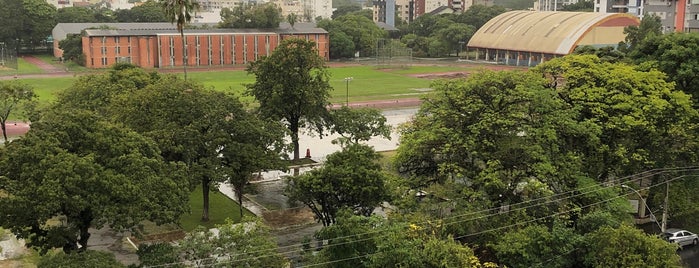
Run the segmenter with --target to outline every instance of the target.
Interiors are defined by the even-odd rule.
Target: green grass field
[[[455,71],[472,71],[476,68],[470,67],[446,66],[414,66],[409,68],[395,69],[377,69],[372,66],[352,66],[350,67],[334,67],[329,69],[331,75],[330,84],[334,89],[331,93],[331,102],[336,103],[344,102],[349,92],[349,101],[358,101],[407,98],[423,95],[425,88],[429,88],[431,80],[412,77],[411,74],[448,72]],[[188,76],[191,80],[201,82],[205,87],[223,91],[228,91],[242,96],[245,89],[245,84],[255,82],[254,77],[241,70],[225,71],[189,72]],[[55,93],[69,87],[76,80],[78,75],[86,75],[81,73],[72,77],[36,78],[18,78],[17,80],[32,86],[36,92],[40,103],[47,103],[55,99]],[[345,81],[345,77],[353,77],[348,85]]]
[[[239,216],[239,205],[228,197],[217,191],[211,191],[210,196],[209,216],[210,220],[207,222],[201,222],[201,217],[203,209],[203,198],[201,186],[199,187],[190,193],[189,202],[191,209],[191,213],[182,215],[180,222],[180,226],[187,232],[193,230],[198,226],[203,226],[207,228],[212,228],[225,223],[226,218],[231,218],[234,222],[238,222],[241,220]],[[244,214],[247,215],[254,216],[250,211],[244,209]]]

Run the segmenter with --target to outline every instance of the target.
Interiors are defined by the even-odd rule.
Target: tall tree
[[[81,66],[85,66],[85,55],[82,50],[82,34],[67,34],[66,39],[59,41],[59,47],[63,52],[63,59],[72,61]]]
[[[230,115],[228,119],[221,122],[224,135],[214,141],[218,143],[220,147],[219,153],[221,160],[221,167],[222,173],[233,187],[240,205],[243,201],[243,196],[253,173],[265,170],[286,168],[284,159],[288,159],[288,153],[284,138],[286,134],[286,128],[279,122],[263,120],[246,111],[241,110],[229,110]],[[241,219],[243,216],[243,206],[239,206],[239,212]],[[221,97],[222,101],[231,102],[231,98]]]
[[[643,16],[639,25],[639,26],[632,25],[625,28],[624,31],[625,36],[624,46],[620,46],[621,51],[622,50],[631,52],[635,52],[637,46],[641,45],[644,40],[651,37],[656,36],[662,35],[662,24],[660,19],[661,18],[654,14],[648,14]]]
[[[650,32],[629,54],[635,62],[649,69],[657,69],[667,74],[667,80],[675,82],[675,87],[693,96],[694,101],[699,97],[699,89],[696,85],[699,81],[699,34],[695,33],[673,33],[665,35],[656,35]],[[699,107],[699,104],[695,101],[695,107]]]
[[[65,7],[63,8],[59,8],[56,13],[56,23],[87,23],[96,22],[93,10],[87,7]]]
[[[192,190],[198,185],[202,186],[203,204],[202,221],[209,221],[209,194],[212,189],[216,189],[216,185],[226,179],[221,172],[221,161],[220,157],[221,139],[227,139],[226,135],[235,133],[227,133],[228,128],[224,128],[224,122],[230,117],[235,118],[244,116],[242,106],[239,101],[225,94],[203,89],[202,85],[168,76],[146,87],[142,90],[133,91],[121,96],[118,101],[111,104],[111,111],[117,121],[121,122],[138,132],[155,140],[161,149],[163,157],[168,161],[184,163],[188,168],[190,186]]]
[[[117,10],[115,13],[116,20],[119,22],[163,22],[168,21],[168,17],[163,13],[162,9],[157,1],[153,0],[149,0],[140,5],[135,6],[130,9]]]
[[[330,130],[341,135],[340,144],[357,144],[361,141],[367,141],[374,137],[379,136],[390,140],[391,126],[386,124],[386,119],[383,115],[380,110],[371,108],[349,108],[347,105],[342,107],[331,111],[331,123]]]
[[[263,224],[259,219],[244,218],[241,223],[235,224],[231,222],[217,226],[218,232],[215,234],[209,230],[198,229],[190,233],[178,243],[177,250],[183,261],[189,261],[197,267],[222,265],[228,267],[249,267],[253,268],[276,267],[285,267],[286,259],[278,252],[277,245],[268,227]]]
[[[444,41],[449,48],[450,52],[456,52],[457,57],[460,52],[468,42],[477,29],[472,26],[460,23],[455,23],[450,25],[446,28],[440,30],[437,34],[443,42]]]
[[[679,256],[676,252],[676,246],[663,240],[659,237],[646,234],[643,231],[628,225],[622,225],[618,228],[604,227],[585,235],[578,254],[581,258],[581,263],[586,267],[680,267],[681,264]]]
[[[101,228],[106,225],[117,230],[126,230],[137,226],[142,220],[150,220],[159,224],[176,222],[181,214],[187,210],[187,186],[183,181],[184,170],[181,165],[164,162],[154,142],[122,126],[105,121],[93,112],[55,107],[43,114],[24,137],[0,149],[0,189],[7,194],[0,199],[0,210],[4,212],[0,220],[0,226],[9,229],[19,237],[27,239],[29,245],[44,251],[61,246],[66,253],[79,250],[86,250],[90,227]]]
[[[19,20],[19,28],[17,29],[15,38],[17,38],[25,45],[32,48],[45,42],[47,37],[51,36],[51,31],[56,24],[56,7],[43,0],[22,0],[22,8],[16,11],[10,18],[14,18],[15,20]]]
[[[222,20],[219,24],[219,27],[224,28],[237,28],[241,29],[250,28],[278,28],[282,19],[281,10],[276,4],[270,3],[264,4],[244,4],[237,6],[232,9],[224,8],[220,12]]]
[[[255,75],[257,79],[254,83],[246,85],[248,95],[252,95],[260,103],[259,112],[265,117],[277,121],[283,121],[290,132],[293,149],[293,159],[299,159],[299,129],[309,127],[322,135],[328,113],[327,108],[330,88],[329,81],[329,75],[323,58],[318,55],[314,42],[293,38],[282,41],[272,54],[251,63],[247,69],[247,73]]]
[[[160,0],[166,16],[171,22],[176,24],[181,36],[183,53],[183,59],[184,79],[187,80],[187,63],[188,59],[187,54],[186,40],[184,34],[184,29],[187,23],[190,23],[192,18],[192,14],[199,9],[199,3],[195,0]]]
[[[10,116],[14,112],[18,112],[17,110],[23,111],[24,108],[29,108],[35,95],[31,87],[22,83],[10,81],[11,82],[2,81],[0,84],[0,128],[2,132],[5,143],[8,141],[6,123]]]
[[[458,15],[455,21],[458,22],[473,26],[476,30],[480,28],[487,22],[493,18],[505,12],[507,10],[503,7],[498,5],[491,6],[479,5],[473,5],[466,10],[462,13]]]
[[[302,202],[312,210],[319,222],[322,222],[324,226],[329,226],[335,223],[338,212],[342,209],[349,209],[359,215],[369,216],[378,205],[387,198],[387,193],[385,182],[387,176],[382,172],[381,167],[376,161],[380,156],[369,146],[358,144],[353,144],[343,148],[343,150],[329,155],[323,167],[291,178],[286,189],[287,194],[291,200]]]

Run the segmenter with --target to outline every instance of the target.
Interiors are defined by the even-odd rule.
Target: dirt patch
[[[311,210],[306,207],[297,207],[299,208],[294,208],[283,210],[267,211],[263,212],[263,219],[267,225],[274,229],[281,229],[290,227],[295,226],[305,225],[315,223],[315,219],[314,215]]]
[[[471,72],[445,72],[443,73],[430,73],[418,74],[410,75],[410,76],[418,78],[429,79],[448,79],[465,78],[469,76]]]

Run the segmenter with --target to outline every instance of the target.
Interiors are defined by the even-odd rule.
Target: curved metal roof
[[[490,20],[475,33],[468,43],[468,47],[481,48],[486,48],[556,54],[563,55],[571,53],[584,37],[595,28],[602,27],[614,30],[610,33],[605,31],[604,38],[591,37],[589,42],[602,41],[606,42],[615,41],[613,45],[626,38],[621,33],[624,27],[631,25],[639,25],[639,18],[629,14],[615,13],[575,12],[538,11],[512,11],[501,14]]]

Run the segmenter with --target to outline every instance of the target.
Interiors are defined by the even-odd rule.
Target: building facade
[[[241,65],[249,63],[269,54],[277,47],[281,40],[289,38],[299,38],[314,41],[319,55],[325,59],[329,60],[329,42],[328,33],[324,30],[315,28],[308,30],[281,29],[277,31],[264,31],[247,29],[241,30],[227,29],[191,30],[185,32],[183,44],[181,35],[177,31],[167,30],[162,31],[142,30],[86,30],[82,38],[83,51],[86,61],[86,68],[105,68],[119,62],[131,63],[146,68],[163,68],[183,66],[186,59],[187,66],[208,66]]]

